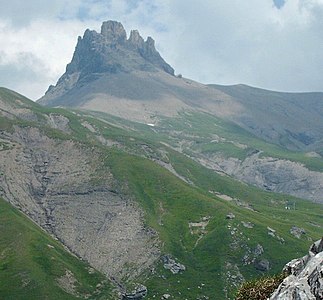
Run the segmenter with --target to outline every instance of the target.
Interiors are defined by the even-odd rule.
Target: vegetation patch
[[[242,286],[238,290],[236,295],[235,300],[267,300],[278,287],[287,275],[283,274],[284,273],[276,275],[269,277],[265,277],[255,280],[248,281],[242,284]]]

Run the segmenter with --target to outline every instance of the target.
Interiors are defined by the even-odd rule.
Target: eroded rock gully
[[[94,149],[89,149],[74,141],[68,140],[57,140],[47,137],[37,128],[16,126],[13,133],[0,132],[0,140],[7,145],[1,150],[0,161],[0,195],[22,211],[44,229],[63,243],[69,250],[88,262],[94,267],[118,281],[125,278],[134,277],[144,269],[149,268],[159,256],[158,241],[156,234],[144,226],[142,213],[136,203],[118,191],[118,184],[107,167],[102,168],[99,152]]]

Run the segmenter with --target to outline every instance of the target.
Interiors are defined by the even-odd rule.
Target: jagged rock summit
[[[79,37],[73,58],[71,62],[66,69],[66,75],[71,75],[78,72],[81,78],[92,73],[102,73],[106,72],[110,73],[129,72],[136,70],[147,71],[156,71],[156,69],[160,69],[174,76],[174,69],[164,61],[156,49],[154,40],[149,36],[145,42],[137,30],[131,31],[129,39],[127,39],[126,31],[121,23],[114,21],[107,21],[102,24],[100,33],[87,29],[84,34],[83,38]]]
[[[78,37],[78,40],[72,60],[66,67],[66,71],[57,82],[56,86],[51,85],[44,96],[40,99],[40,103],[47,105],[63,105],[59,98],[74,88],[79,88],[96,80],[105,75],[117,75],[140,71],[153,73],[162,71],[174,77],[174,70],[160,55],[155,46],[155,41],[150,37],[145,41],[137,30],[132,30],[127,40],[127,34],[122,24],[116,21],[107,21],[102,24],[100,33],[87,29],[82,37]],[[77,103],[71,103],[71,101],[65,101],[64,106],[73,106]]]

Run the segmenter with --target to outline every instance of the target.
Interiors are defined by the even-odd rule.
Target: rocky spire
[[[148,50],[153,52],[156,51],[155,46],[155,42],[153,38],[149,36],[147,39],[146,44],[147,49],[150,49]]]
[[[116,21],[106,21],[105,23],[104,21],[101,27],[101,34],[104,38],[106,41],[123,44],[126,41],[127,37],[126,31],[121,23]]]
[[[155,46],[155,42],[152,37],[148,37],[142,48],[139,51],[142,57],[146,59],[146,60],[159,67],[169,74],[174,75],[174,69],[168,64],[167,64],[156,49]]]
[[[138,30],[132,30],[130,34],[129,40],[128,41],[130,45],[138,49],[142,48],[144,45],[144,40],[139,33]]]

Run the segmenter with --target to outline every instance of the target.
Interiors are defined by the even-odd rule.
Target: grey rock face
[[[298,226],[294,226],[290,229],[290,233],[296,237],[296,238],[300,239],[302,235],[305,235],[306,233],[306,231],[302,228],[296,227]]]
[[[255,248],[256,249],[250,249],[248,248],[242,260],[244,265],[247,265],[254,264],[254,265],[258,270],[259,268],[263,271],[268,271],[269,267],[269,261],[267,265],[267,261],[263,260],[263,261],[259,258],[264,252],[262,245],[258,244],[257,245]]]
[[[254,251],[254,255],[257,257],[264,253],[264,251],[263,247],[259,244],[258,243]]]
[[[122,295],[122,299],[125,300],[139,300],[145,297],[146,296],[148,292],[147,287],[143,285],[139,285],[135,290],[130,293],[125,293]]]
[[[257,270],[265,272],[269,270],[270,268],[270,264],[268,260],[264,259],[258,261],[256,261],[255,266],[255,267]]]
[[[137,30],[132,30],[128,41],[126,32],[121,23],[114,21],[107,21],[102,24],[100,33],[87,29],[82,37],[79,37],[71,63],[67,65],[65,74],[60,78],[55,86],[50,87],[40,102],[44,104],[48,104],[50,100],[62,96],[74,87],[79,87],[100,77],[100,74],[108,74],[127,73],[137,71],[145,71],[154,72],[161,70],[171,75],[174,75],[174,70],[170,65],[165,62],[156,49],[154,40],[149,36],[145,42]]]
[[[146,42],[139,48],[139,52],[143,58],[144,58],[150,62],[154,65],[160,68],[166,72],[172,75],[174,75],[174,71],[172,67],[165,63],[160,54],[156,51],[155,46],[155,41],[150,37],[148,37]]]
[[[312,245],[307,255],[299,259],[292,260],[284,267],[284,271],[289,274],[270,298],[270,300],[318,300],[323,299],[323,238]]]
[[[223,172],[233,177],[242,181],[256,186],[265,190],[280,193],[289,194],[301,198],[310,200],[314,202],[322,203],[323,187],[323,173],[309,170],[302,164],[287,160],[270,157],[262,157],[260,151],[258,151],[241,160],[236,158],[227,158],[216,154],[212,156],[204,157],[198,160],[202,165],[220,172]],[[198,155],[203,155],[199,153]]]
[[[130,45],[134,47],[136,49],[142,49],[144,46],[144,40],[140,35],[138,30],[132,30],[130,34],[129,41],[128,39],[129,45]]]
[[[107,21],[103,23],[101,27],[101,34],[105,40],[109,43],[113,43],[116,44],[120,43],[121,44],[125,43],[127,36],[126,32],[124,28],[120,22],[112,21]]]
[[[230,219],[230,220],[235,218],[235,215],[233,213],[229,213],[228,215],[227,213],[226,219]]]

